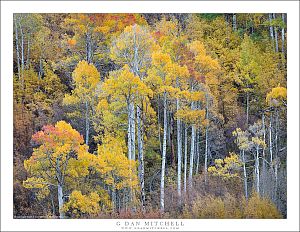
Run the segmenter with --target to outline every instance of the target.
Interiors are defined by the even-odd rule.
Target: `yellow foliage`
[[[178,110],[175,114],[175,117],[180,119],[189,124],[194,125],[198,127],[204,126],[203,125],[204,122],[205,124],[205,110],[192,110],[187,107],[182,107],[182,108]]]
[[[251,144],[249,140],[249,133],[247,131],[243,131],[239,128],[235,128],[237,129],[232,132],[232,135],[236,137],[236,143],[240,150],[242,150],[246,151],[250,149],[251,148]]]
[[[151,55],[153,47],[155,43],[153,38],[150,33],[147,27],[135,24],[136,25],[130,25],[124,28],[124,31],[117,37],[112,41],[112,45],[110,48],[110,57],[117,63],[122,65],[126,64],[133,68],[135,61],[135,55],[138,55],[139,65],[139,69],[136,74],[140,77],[144,75],[151,61]]]
[[[124,65],[123,69],[112,72],[110,74],[109,78],[103,83],[102,88],[102,95],[105,96],[112,96],[113,98],[124,97],[126,101],[127,100],[134,94],[140,97],[152,97],[153,93],[151,89],[150,89],[141,81],[139,77],[134,75],[129,69],[128,65]]]
[[[68,202],[64,204],[63,209],[65,212],[69,212],[71,214],[75,217],[79,218],[83,216],[83,215],[90,216],[96,215],[100,213],[100,207],[99,202],[100,204],[100,199],[99,195],[95,192],[92,192],[88,195],[83,195],[80,191],[74,190],[71,194]]]
[[[265,219],[269,218],[278,219],[282,218],[282,216],[279,212],[275,205],[270,200],[266,198],[262,198],[255,192],[253,192],[251,197],[248,201],[247,206],[245,210],[245,218],[258,219]]]
[[[212,174],[211,175],[220,177],[224,179],[229,179],[237,177],[239,177],[239,170],[242,165],[242,164],[237,155],[231,152],[229,156],[224,158],[225,159],[215,159],[215,166],[212,166],[208,168],[208,173]]]
[[[273,88],[271,92],[268,93],[266,98],[267,104],[268,102],[270,106],[275,106],[277,107],[283,104],[286,105],[287,95],[287,89],[285,87],[281,87],[280,86]]]
[[[87,152],[88,148],[86,145],[83,145],[83,139],[81,135],[67,123],[63,121],[58,121],[55,126],[49,125],[43,127],[43,129],[32,136],[33,141],[39,145],[39,147],[35,148],[30,158],[24,161],[24,165],[25,169],[30,175],[23,184],[25,188],[37,188],[42,189],[50,185],[57,185],[57,173],[59,167],[60,175],[67,176],[66,185],[72,184],[72,182],[76,182],[76,178],[88,175],[88,167],[90,166],[91,154]]]
[[[212,196],[214,195],[198,196],[191,204],[191,206],[185,205],[183,212],[183,218],[214,219],[250,219],[279,219],[283,217],[276,208],[276,207],[269,199],[265,198],[261,198],[254,192],[247,202],[244,197],[240,198],[236,198],[235,196],[228,194],[222,197]]]
[[[266,144],[264,140],[258,137],[252,137],[252,142],[257,146],[265,148],[266,146]]]
[[[138,180],[136,170],[136,162],[133,160],[129,160],[125,155],[126,146],[124,141],[108,136],[104,138],[103,144],[98,146],[98,155],[94,157],[94,167],[98,172],[102,174],[105,183],[110,186],[114,189],[115,188],[119,190],[121,189],[128,188],[135,190],[138,188]]]
[[[85,94],[89,94],[90,92],[95,90],[97,86],[100,81],[100,75],[96,68],[93,64],[88,64],[88,62],[84,60],[81,60],[77,65],[72,75],[75,85],[78,90],[79,91],[75,91],[78,93],[78,96],[82,96]]]

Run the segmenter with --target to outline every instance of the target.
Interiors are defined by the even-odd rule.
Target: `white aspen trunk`
[[[199,172],[200,155],[200,149],[199,145],[200,141],[200,130],[196,130],[196,152],[197,156],[196,167],[195,174],[198,174]]]
[[[193,169],[194,152],[195,150],[195,127],[196,126],[192,125],[192,131],[191,140],[191,144],[190,161],[189,177],[188,182],[189,190],[191,190],[192,186]]]
[[[28,69],[29,68],[30,58],[30,33],[28,34],[27,49],[27,55],[26,68]]]
[[[187,154],[188,140],[187,136],[189,135],[187,133],[188,127],[185,123],[184,139],[185,137],[184,144],[185,144],[184,149],[184,192],[186,195],[187,183]]]
[[[86,121],[85,119],[86,123],[85,121],[86,126],[85,124],[86,134],[85,142],[88,146],[89,138],[89,128],[90,130],[89,125],[89,113],[88,106],[89,108],[88,103],[88,102],[86,99],[85,104],[85,117]]]
[[[278,159],[275,160],[275,165],[274,170],[275,168],[274,172],[275,178],[275,191],[274,189],[275,202],[277,202],[277,198],[278,184]]]
[[[41,57],[39,60],[39,64],[38,77],[39,81],[41,78]]]
[[[236,15],[234,12],[233,17],[233,30],[236,31],[237,29],[237,23],[236,19]]]
[[[247,176],[246,165],[245,152],[246,151],[242,150],[242,155],[243,167],[244,183],[244,188],[246,200],[248,200],[248,195],[247,180]]]
[[[276,110],[275,129],[275,154],[277,159],[278,155],[278,149],[279,151],[278,146],[279,148],[278,143],[278,139],[279,123],[279,112],[277,108]]]
[[[24,36],[22,28],[20,22],[19,23],[21,38],[21,83],[23,89],[24,86]]]
[[[274,33],[273,26],[270,25],[269,27],[270,35],[270,37],[273,43],[274,40]],[[272,16],[273,17],[271,13],[269,13],[269,22],[271,25],[272,20]]]
[[[161,137],[160,122],[160,106],[159,108],[160,103],[159,96],[158,99],[158,120],[157,118],[158,122],[158,130],[159,142],[160,152],[162,155],[162,148]]]
[[[279,51],[278,44],[278,39],[277,28],[275,25],[274,29],[275,41],[275,51],[278,52]],[[277,14],[273,13],[273,18],[276,19],[276,15]]]
[[[190,160],[190,167],[189,171],[188,186],[190,191],[192,189],[192,185],[193,169],[194,154],[195,150],[195,135],[196,129],[194,125],[192,125],[191,143]],[[191,107],[193,111],[194,108],[194,104],[192,101],[192,105]]]
[[[128,159],[131,160],[132,154],[131,155],[132,150],[131,145],[132,144],[131,137],[131,118],[130,118],[131,116],[130,105],[129,101],[131,100],[127,99],[127,106],[128,122],[127,134],[128,140],[127,144],[128,148]]]
[[[116,199],[116,190],[114,184],[111,188],[111,194],[112,202],[112,206],[113,212],[116,212],[116,206],[117,208]]]
[[[64,200],[63,197],[63,189],[62,176],[60,168],[60,160],[58,157],[56,160],[56,174],[58,182],[58,196],[59,212],[59,217],[60,219],[64,219],[65,215],[63,209]]]
[[[283,26],[281,31],[282,41],[282,53],[285,54],[285,29]],[[282,19],[284,23],[285,21],[285,15],[286,14],[282,13]]]
[[[209,125],[208,123],[206,126],[205,135],[205,154],[204,167],[204,171],[205,183],[207,183],[207,168],[208,152],[208,129]],[[209,108],[209,106],[208,97],[206,94],[206,118],[208,121],[209,124]]]
[[[86,59],[89,64],[92,63],[92,42],[91,33],[89,30],[86,35]]]
[[[262,167],[262,175],[261,173],[262,179],[261,183],[262,185],[262,194],[264,197],[265,191],[265,181],[266,171],[265,154],[265,148],[263,145],[263,152],[262,150],[263,154]],[[263,112],[262,117],[262,121],[263,137],[263,141],[266,142],[266,138],[265,121],[265,116]]]
[[[257,144],[256,149],[255,165],[255,170],[256,182],[255,180],[256,184],[256,191],[259,195],[260,193],[260,180],[259,165],[259,147]]]
[[[177,186],[177,190],[179,201],[179,205],[181,202],[181,172],[182,154],[182,143],[181,126],[181,122],[179,118],[177,118],[177,161],[178,167]],[[177,111],[178,111],[180,107],[179,104],[179,100],[177,97],[176,101],[176,105]]]
[[[92,34],[90,34],[89,49],[89,63],[93,63],[93,47]]]
[[[18,77],[19,81],[21,81],[20,68],[20,57],[19,44],[18,29],[17,23],[15,18],[14,22],[15,26],[15,33],[16,47],[17,63],[18,73]]]
[[[131,159],[134,160],[135,160],[135,107],[133,101],[131,101],[130,104],[130,112],[131,128],[130,126],[131,132],[130,131],[131,138]]]
[[[272,47],[275,51],[275,49],[274,42],[275,44],[274,35],[274,27],[271,25],[273,17],[271,12],[270,14],[269,12],[269,21],[270,25],[269,28],[271,41]]]
[[[61,185],[59,183],[58,185],[58,195],[59,211],[59,217],[60,219],[64,219],[65,215],[63,211],[63,203],[64,205],[63,196],[63,189]]]
[[[248,128],[249,122],[249,92],[247,89],[246,98],[246,124]]]
[[[167,111],[167,126],[168,124],[167,129],[167,144],[170,149],[171,147],[171,125],[170,120],[171,122],[171,116],[169,111]]]
[[[274,156],[275,164],[274,168],[275,180],[275,200],[277,201],[278,182],[278,167],[279,163],[278,150],[278,139],[279,123],[279,112],[277,108],[275,111],[276,112],[275,121],[275,158]]]
[[[273,158],[273,151],[272,146],[273,148],[272,139],[272,114],[270,115],[269,130],[269,146],[270,158],[270,162],[272,166]]]
[[[139,106],[137,106],[137,124],[138,132],[137,130],[138,138],[138,162],[139,160],[138,172],[141,190],[141,195],[142,211],[145,212],[145,198],[144,179],[144,160],[143,155],[144,157],[143,150],[143,128],[141,114],[141,110]]]
[[[165,171],[166,157],[166,153],[167,127],[167,104],[166,93],[165,91],[163,96],[164,114],[164,126],[163,143],[163,148],[162,161],[161,178],[161,188],[160,205],[160,209],[161,213],[164,213],[164,185]]]

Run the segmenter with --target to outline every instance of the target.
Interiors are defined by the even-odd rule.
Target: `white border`
[[[99,219],[82,220],[13,219],[13,174],[12,170],[13,148],[13,98],[12,75],[13,46],[12,42],[13,30],[13,13],[69,13],[73,12],[114,13],[153,13],[157,12],[166,13],[219,13],[246,12],[250,13],[265,12],[279,13],[287,12],[288,26],[288,140],[288,219],[282,220],[195,220],[180,220],[185,224],[181,230],[188,231],[215,231],[219,230],[227,231],[256,230],[283,231],[299,229],[299,95],[299,2],[275,1],[229,2],[221,1],[204,2],[196,1],[182,1],[172,2],[168,1],[140,2],[136,1],[130,2],[97,1],[80,2],[68,1],[40,2],[36,1],[26,2],[1,1],[1,113],[1,216],[1,230],[30,231],[57,230],[80,231],[95,231],[122,230],[117,226],[117,222],[123,222],[126,220],[118,220],[108,219],[104,221]]]

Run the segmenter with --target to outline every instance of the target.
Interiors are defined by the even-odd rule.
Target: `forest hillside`
[[[286,218],[287,189],[286,185],[287,127],[286,14],[258,14],[14,14],[14,68],[13,72],[14,92],[14,218],[261,218]]]

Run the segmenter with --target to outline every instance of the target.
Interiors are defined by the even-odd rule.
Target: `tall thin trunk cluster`
[[[143,138],[144,134],[143,117],[143,100],[140,100],[135,106],[135,100],[141,98],[135,94],[133,94],[127,99],[128,117],[128,128],[127,132],[128,142],[128,159],[132,160],[136,160],[135,153],[135,134],[136,136],[135,128],[136,124],[135,123],[137,120],[137,138],[138,160],[139,164],[138,169],[138,174],[140,186],[140,192],[142,207],[142,211],[145,212],[145,194],[144,171],[144,142]],[[134,30],[133,40],[134,46],[134,55],[133,60],[131,65],[133,73],[141,79],[139,70],[139,66],[138,41],[137,42],[135,27]],[[136,110],[136,117],[135,114],[135,108]]]
[[[165,206],[164,203],[165,196],[164,187],[165,172],[166,160],[166,152],[167,134],[167,96],[166,92],[164,92],[163,97],[163,105],[164,119],[164,123],[163,140],[162,159],[161,175],[160,198],[160,208],[162,214],[164,211]]]
[[[177,189],[179,201],[179,205],[181,202],[181,175],[182,167],[181,169],[182,159],[182,142],[181,125],[181,121],[178,117],[177,122],[177,154],[178,152],[177,159],[177,164],[178,168],[177,171],[178,175],[177,182]],[[178,111],[180,107],[179,104],[179,99],[176,100],[176,105],[177,111]]]
[[[85,42],[86,48],[86,60],[89,64],[93,62],[93,43],[92,34],[89,30],[86,34],[86,44]]]
[[[30,35],[31,34],[27,33],[27,60],[25,57],[25,46],[26,40],[25,42],[26,37],[21,20],[22,20],[21,16],[15,16],[14,19],[15,39],[16,46],[17,65],[18,73],[18,77],[21,83],[21,87],[23,90],[24,86],[24,70],[29,67],[30,57],[29,58],[30,52]],[[25,61],[26,59],[26,63],[25,65]]]
[[[280,34],[281,33],[281,53],[285,56],[286,51],[285,50],[285,28],[283,25],[281,28],[281,32],[279,26],[273,25],[273,19],[274,21],[277,17],[275,13],[269,13],[269,21],[270,25],[269,28],[270,36],[274,50],[277,54],[279,51],[279,40],[280,36],[278,34],[278,30]],[[281,14],[282,23],[285,24],[286,19],[284,13]]]

